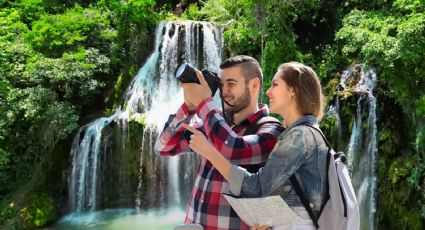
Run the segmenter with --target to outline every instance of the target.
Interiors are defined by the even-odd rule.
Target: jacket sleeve
[[[259,164],[265,162],[276,143],[276,140],[283,128],[279,124],[269,123],[263,124],[259,129],[255,135],[241,136],[234,132],[230,126],[225,121],[220,112],[219,108],[210,97],[199,104],[197,108],[197,113],[204,125],[203,128],[207,137],[209,140],[223,156],[232,162],[232,164],[243,165]]]
[[[262,197],[270,194],[287,181],[301,166],[307,158],[307,153],[311,151],[312,146],[309,145],[302,130],[298,129],[293,129],[284,140],[279,141],[277,148],[272,152],[265,166],[260,169],[257,173],[249,173],[243,168],[232,165],[232,179],[229,183],[231,193],[238,196],[242,195],[246,197]]]
[[[163,131],[159,135],[155,143],[154,151],[158,154],[164,156],[173,156],[192,152],[189,146],[189,142],[188,141],[190,133],[180,125],[184,123],[189,124],[195,113],[189,113],[185,104],[183,104],[176,113],[169,116],[168,120],[165,124]],[[192,126],[198,129],[202,125],[196,122]]]

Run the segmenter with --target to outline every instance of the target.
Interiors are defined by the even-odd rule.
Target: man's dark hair
[[[250,56],[244,55],[238,55],[229,58],[220,64],[220,69],[224,69],[232,67],[239,66],[241,69],[242,74],[245,79],[245,83],[252,79],[257,77],[260,81],[261,86],[263,82],[263,76],[262,71],[260,65],[256,59]]]

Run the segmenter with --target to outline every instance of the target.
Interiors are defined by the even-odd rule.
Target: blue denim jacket
[[[318,123],[315,117],[310,115],[304,115],[280,134],[278,142],[269,157],[265,166],[260,169],[258,173],[253,174],[238,166],[232,166],[232,180],[229,182],[230,190],[234,195],[246,197],[261,197],[273,195],[279,195],[286,201],[289,206],[303,206],[290,181],[290,178],[294,173],[298,181],[316,215],[320,210],[324,199],[327,180],[326,173],[327,170],[326,165],[327,147],[323,139],[317,131],[304,125],[298,126],[296,125],[305,121],[314,126],[318,127]]]

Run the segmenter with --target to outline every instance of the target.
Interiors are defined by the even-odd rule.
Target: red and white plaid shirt
[[[262,106],[259,111],[251,115],[239,124],[231,127],[226,123],[218,107],[210,97],[202,102],[197,108],[197,113],[201,121],[193,123],[193,127],[203,131],[209,141],[215,146],[218,151],[235,165],[247,165],[260,164],[265,162],[276,143],[277,138],[282,131],[282,127],[274,123],[268,123],[264,124],[258,129],[256,134],[243,136],[248,125],[256,122],[263,117],[268,115],[268,110],[267,106]],[[203,225],[205,230],[220,229],[250,229],[237,215],[222,195],[222,193],[229,193],[229,186],[220,173],[212,165],[208,160],[202,157],[196,176],[194,187],[192,191],[187,210],[185,223],[197,223]],[[179,126],[183,123],[188,124],[194,115],[189,113],[184,103],[175,114],[171,114],[166,124],[164,129],[158,138],[155,145],[155,151],[164,156],[173,156],[184,153],[194,153],[189,147],[189,141],[184,137],[185,129]]]

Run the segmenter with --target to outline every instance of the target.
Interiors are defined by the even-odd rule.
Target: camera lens
[[[180,82],[185,83],[199,83],[199,81],[196,75],[194,67],[187,63],[183,63],[176,69],[175,76]]]
[[[187,66],[188,68],[188,64],[186,63],[184,63],[180,65],[176,71],[175,76],[178,80],[183,74],[184,76],[184,71],[185,73]]]
[[[200,83],[196,75],[194,67],[187,63],[182,63],[182,64],[178,66],[175,72],[175,76],[180,82],[185,83]],[[211,90],[213,97],[219,86],[219,82],[220,82],[218,77],[217,74],[207,69],[203,69],[201,72],[203,76]]]

